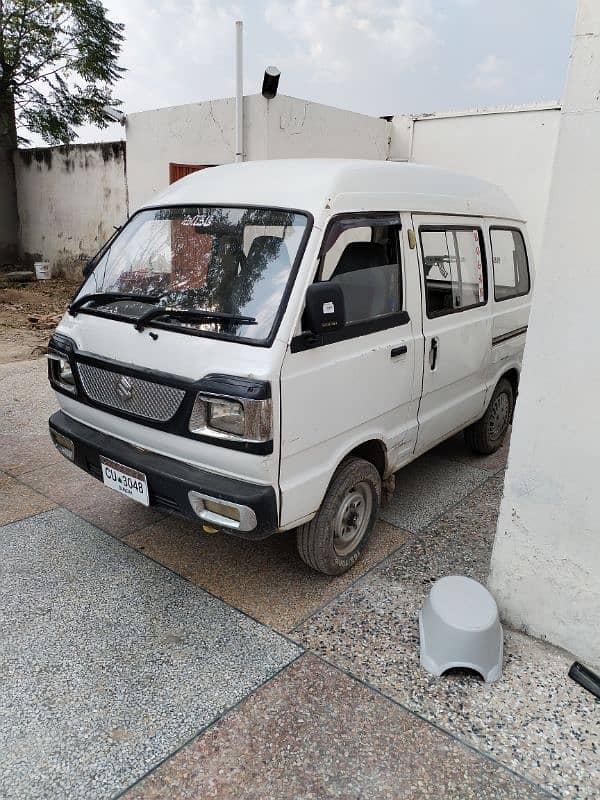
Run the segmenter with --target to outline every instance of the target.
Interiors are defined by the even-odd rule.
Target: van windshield
[[[97,299],[84,307],[87,313],[110,313],[136,321],[148,313],[149,301],[175,312],[170,318],[167,314],[151,313],[152,324],[178,329],[190,328],[215,334],[263,340],[269,337],[290,281],[290,275],[308,224],[307,216],[298,212],[270,209],[193,206],[145,210],[135,215],[99,258],[75,301],[80,306],[86,295],[116,295]],[[208,312],[205,318],[190,312]]]

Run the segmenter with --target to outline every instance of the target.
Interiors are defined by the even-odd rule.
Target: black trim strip
[[[410,323],[410,317],[407,311],[400,311],[386,316],[347,325],[337,330],[325,332],[319,335],[307,332],[296,336],[292,339],[290,349],[292,353],[301,352],[319,347],[326,346],[337,342],[360,337],[373,333],[404,325]]]
[[[492,338],[492,346],[494,346],[501,343],[526,333],[528,329],[528,325],[526,325],[519,328],[501,335]]]

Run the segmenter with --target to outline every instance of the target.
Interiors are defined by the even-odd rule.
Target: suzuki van
[[[423,453],[463,429],[468,446],[477,453],[491,453],[501,446],[514,411],[533,284],[533,268],[525,222],[499,188],[476,179],[426,166],[384,162],[315,159],[250,162],[207,169],[184,178],[140,208],[86,268],[85,279],[48,345],[49,379],[61,407],[48,421],[55,446],[73,463],[132,501],[193,520],[206,532],[219,531],[255,540],[295,528],[300,557],[314,569],[333,576],[354,565],[367,545],[382,502],[393,490],[395,473]]]

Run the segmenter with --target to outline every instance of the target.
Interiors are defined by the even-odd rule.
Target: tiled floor
[[[414,712],[449,731],[481,752],[487,753],[553,793],[571,797],[596,797],[600,792],[600,704],[566,676],[573,659],[565,653],[519,633],[506,630],[503,679],[488,686],[477,677],[466,673],[435,679],[419,667],[419,636],[417,614],[433,581],[447,574],[464,574],[485,582],[502,485],[498,478],[492,478],[460,504],[450,510],[420,536],[408,541],[387,563],[351,588],[294,632],[301,644],[383,692]]]
[[[242,799],[283,798],[361,800],[365,797],[416,800],[423,798],[459,798],[469,800],[544,798],[542,792],[488,759],[484,759],[371,689],[307,654],[277,676],[188,747],[167,762],[128,794],[129,800],[236,798]]]
[[[297,646],[86,523],[66,510],[59,509],[0,528],[2,571],[0,637],[3,644],[0,656],[0,706],[3,722],[0,726],[0,796],[4,798],[110,797],[151,768],[300,654]]]
[[[45,422],[54,405],[42,361],[0,367],[0,694],[0,796],[10,798],[180,798],[528,798],[548,796],[586,800],[600,796],[600,703],[566,677],[572,656],[522,634],[506,630],[504,675],[491,686],[466,673],[434,679],[419,667],[416,613],[433,581],[445,574],[462,573],[486,581],[507,449],[486,458],[473,458],[458,436],[399,473],[394,501],[384,511],[364,559],[347,575],[332,579],[312,573],[297,558],[293,533],[253,544],[225,536],[200,534],[192,524],[162,516],[123,499],[65,462],[48,444]]]
[[[0,473],[0,526],[53,508],[56,504],[46,497],[32,490],[7,474]]]
[[[207,535],[199,532],[198,527],[185,521],[167,518],[155,524],[141,529],[126,538],[128,543],[260,621],[279,631],[286,632],[334,597],[403,544],[409,534],[381,521],[374,532],[372,544],[364,557],[348,573],[334,578],[319,574],[306,567],[298,558],[294,533],[290,532],[258,543],[246,541],[222,534]]]

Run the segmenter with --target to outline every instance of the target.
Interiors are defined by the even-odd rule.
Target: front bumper
[[[97,479],[102,480],[100,455],[144,473],[148,483],[150,506],[160,510],[175,513],[202,524],[191,505],[187,494],[191,491],[232,504],[249,507],[253,511],[257,521],[256,527],[250,531],[228,530],[224,532],[247,539],[258,540],[268,537],[278,529],[278,518],[276,496],[273,487],[253,484],[216,474],[152,452],[143,450],[123,441],[75,421],[60,410],[49,418],[50,429],[71,440],[74,445],[74,463]]]

